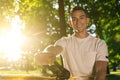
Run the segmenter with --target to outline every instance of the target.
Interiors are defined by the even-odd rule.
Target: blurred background
[[[34,61],[34,54],[36,53],[40,53],[46,46],[50,44],[54,44],[54,42],[63,36],[67,36],[72,35],[73,31],[69,26],[70,16],[69,16],[71,8],[75,6],[80,6],[87,10],[88,10],[88,14],[91,20],[91,22],[89,26],[88,27],[88,32],[92,35],[96,37],[98,37],[105,40],[108,46],[109,52],[109,60],[108,73],[112,72],[113,73],[118,71],[120,75],[120,0],[0,0],[0,73],[12,73],[15,71],[24,71],[28,73],[31,71],[38,71],[42,73],[46,73],[46,69],[45,71],[44,68],[38,66]],[[58,60],[61,65],[62,61],[61,63],[58,57]]]

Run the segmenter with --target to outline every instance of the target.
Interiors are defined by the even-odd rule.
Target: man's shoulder
[[[68,40],[73,38],[73,36],[64,36],[59,39],[65,40]]]
[[[106,42],[104,40],[98,37],[90,36],[93,42],[94,41],[99,43],[100,42]]]
[[[91,39],[99,40],[103,40],[102,39],[96,36],[89,35]]]

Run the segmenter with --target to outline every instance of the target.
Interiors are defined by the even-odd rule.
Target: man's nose
[[[78,24],[82,21],[79,19],[78,19],[76,20],[76,24]]]

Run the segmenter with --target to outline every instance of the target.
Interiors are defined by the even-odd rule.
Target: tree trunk
[[[59,23],[60,27],[60,31],[61,37],[64,36],[66,36],[66,27],[65,14],[64,5],[64,1],[62,0],[58,0],[59,8],[59,12],[60,22]]]

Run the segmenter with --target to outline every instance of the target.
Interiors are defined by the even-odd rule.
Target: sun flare
[[[22,22],[20,22],[20,18],[18,16],[13,19],[11,31],[3,30],[2,34],[0,36],[0,54],[2,52],[9,61],[14,61],[18,60],[21,56],[20,55],[22,51],[21,50],[21,46],[23,42],[23,36],[21,32],[22,31],[20,31],[23,26],[19,24]]]

